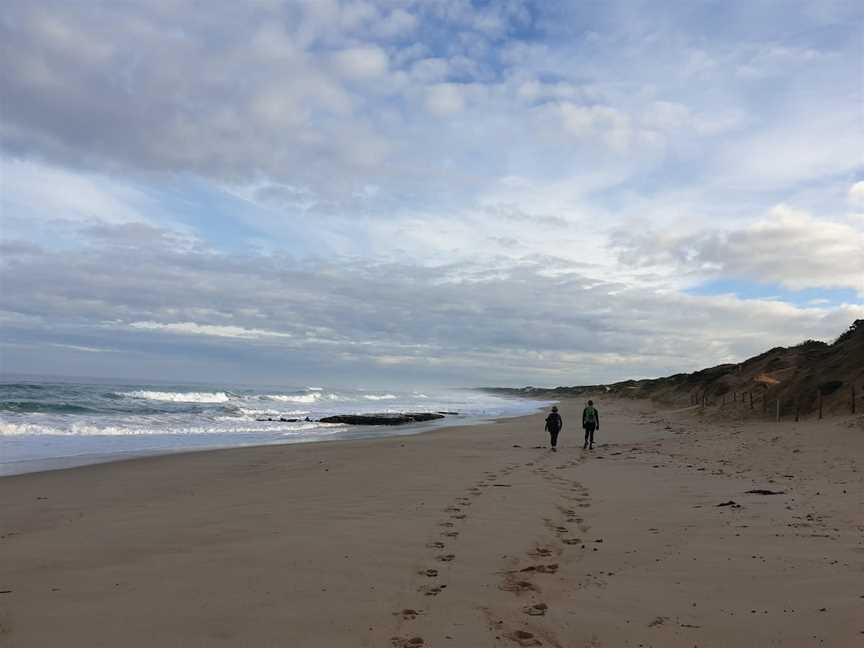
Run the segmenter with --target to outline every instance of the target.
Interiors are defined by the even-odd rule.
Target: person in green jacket
[[[593,400],[589,400],[587,405],[583,410],[582,419],[585,436],[583,449],[593,449],[594,439],[594,434],[595,430],[599,430],[599,413],[593,404]]]

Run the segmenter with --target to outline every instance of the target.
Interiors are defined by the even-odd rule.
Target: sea
[[[299,443],[415,434],[449,425],[460,425],[529,414],[549,405],[552,401],[511,398],[472,389],[441,389],[393,390],[313,386],[291,387],[278,386],[254,387],[225,384],[164,384],[12,377],[0,379],[0,476],[75,466],[147,455],[243,446]],[[401,412],[456,412],[434,422],[394,426],[356,426],[320,423],[317,419],[337,414],[396,413]]]

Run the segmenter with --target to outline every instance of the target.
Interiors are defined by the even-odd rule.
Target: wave
[[[92,413],[96,411],[88,407],[66,403],[44,403],[28,401],[6,401],[0,403],[0,411],[4,411],[22,413],[67,413],[71,414],[86,413]]]
[[[277,401],[295,403],[314,403],[322,398],[322,394],[318,392],[302,395],[293,395],[273,394],[264,396],[261,398]]]
[[[53,388],[53,386],[28,383],[0,383],[0,389],[18,390],[27,391],[44,391]]]
[[[363,397],[368,400],[392,400],[397,398],[397,396],[392,394],[387,394],[383,395],[364,395]]]
[[[309,410],[282,410],[270,409],[248,408],[240,407],[236,410],[240,415],[249,417],[276,416],[304,416],[310,414]]]
[[[224,392],[165,392],[137,390],[139,391],[125,392],[120,393],[121,396],[138,399],[153,400],[168,402],[186,402],[209,403],[223,403],[230,400],[230,395]]]
[[[112,437],[125,436],[145,437],[150,436],[190,436],[207,434],[218,435],[275,433],[311,431],[335,426],[311,422],[300,422],[289,424],[282,423],[278,425],[271,423],[267,425],[234,427],[228,428],[221,427],[191,426],[167,430],[149,427],[99,426],[77,423],[64,427],[56,427],[38,424],[0,422],[0,436],[61,436],[65,437],[84,436],[108,436]]]

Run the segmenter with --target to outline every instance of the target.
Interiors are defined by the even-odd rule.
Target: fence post
[[[776,401],[776,422],[780,423],[780,400],[779,397]]]
[[[799,422],[800,418],[800,400],[796,399],[795,421],[795,422]]]
[[[823,398],[822,391],[820,388],[818,391],[818,420],[822,420],[823,416]]]
[[[749,398],[750,408],[751,412],[754,408],[753,405],[753,394],[752,390],[750,391],[749,392]]]
[[[854,414],[856,413],[856,393],[855,386],[853,383],[851,386],[851,413]]]
[[[702,396],[702,400],[701,398],[702,404],[702,410],[704,410],[706,405],[706,394],[703,390]]]
[[[763,414],[767,413],[767,386],[764,386],[762,393],[762,408]]]

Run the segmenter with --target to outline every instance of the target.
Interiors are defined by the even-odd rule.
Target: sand
[[[333,647],[412,646],[465,648],[519,646],[864,646],[864,431],[858,419],[776,424],[704,423],[693,410],[659,412],[646,402],[600,401],[602,425],[594,452],[582,452],[577,420],[582,400],[561,403],[566,426],[557,453],[548,452],[540,415],[401,438],[238,449],[139,459],[0,479],[0,646],[236,646]],[[777,495],[747,494],[753,488],[783,492]]]

